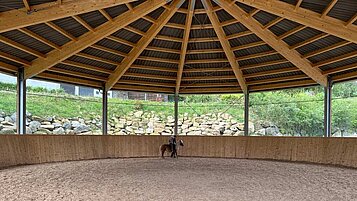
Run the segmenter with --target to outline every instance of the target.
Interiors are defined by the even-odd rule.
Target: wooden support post
[[[331,113],[332,115],[331,111],[332,93],[331,94],[332,84],[333,84],[331,78],[332,77],[328,77],[328,82],[326,87],[324,87],[324,125],[324,136],[327,137],[331,137]]]
[[[102,133],[103,135],[107,135],[108,134],[107,125],[108,124],[107,119],[108,100],[108,93],[105,87],[105,84],[103,84],[102,91]]]
[[[16,117],[17,131],[18,134],[26,134],[26,80],[24,77],[24,68],[19,68],[17,76],[17,113]]]
[[[244,93],[244,101],[245,99],[244,104],[244,136],[249,136],[249,92],[248,89],[246,93]]]
[[[179,95],[177,94],[175,94],[174,99],[175,104],[174,105],[175,115],[174,113],[175,118],[174,129],[174,135],[177,136],[178,134],[178,105]]]

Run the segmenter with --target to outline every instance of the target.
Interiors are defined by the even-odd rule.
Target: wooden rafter
[[[291,62],[285,59],[281,59],[283,60],[278,60],[266,62],[255,64],[241,66],[241,69],[244,70],[259,68],[267,66],[277,65],[280,64],[284,64],[289,63]]]
[[[32,64],[29,61],[22,59],[6,53],[1,51],[0,52],[0,58],[4,58],[9,60],[20,64],[26,67],[30,66]]]
[[[353,72],[346,73],[338,75],[332,77],[332,81],[336,82],[337,81],[342,81],[349,80],[353,79],[357,77],[357,71],[353,71]]]
[[[347,71],[352,69],[356,69],[357,67],[357,62],[355,62],[355,63],[339,67],[330,69],[325,71],[323,71],[323,75],[324,74],[328,75],[340,72]]]
[[[67,60],[62,62],[61,63],[66,65],[75,67],[88,70],[94,71],[107,74],[111,74],[112,72],[112,70],[109,70],[104,68],[98,67],[91,65],[84,64],[77,62]]]
[[[165,24],[166,24],[179,8],[183,4],[184,0],[174,0],[168,9],[163,12],[155,24],[153,24],[143,37],[140,39],[137,46],[131,50],[130,54],[124,59],[120,65],[118,65],[114,73],[110,75],[106,84],[106,90],[110,90],[118,81],[124,74],[127,70],[134,62],[151,42],[154,38],[161,30]]]
[[[329,51],[335,49],[348,45],[352,44],[352,42],[348,41],[341,41],[343,42],[336,43],[327,47],[320,49],[317,50],[303,55],[303,58],[308,58],[324,53]]]
[[[327,16],[327,15],[338,1],[339,0],[332,0],[326,8],[321,15],[322,18],[326,16]]]
[[[344,60],[345,60],[356,57],[357,55],[357,51],[352,51],[354,52],[351,52],[335,57],[325,60],[315,63],[314,64],[313,66],[316,68],[317,68],[333,63],[338,62]]]
[[[72,77],[67,75],[61,75],[57,73],[51,73],[43,72],[36,76],[39,78],[42,78],[47,80],[51,80],[61,82],[81,85],[95,87],[95,88],[99,88],[102,87],[102,82],[99,81],[89,80],[81,78]]]
[[[108,21],[112,21],[113,20],[111,16],[103,9],[99,9],[99,11]]]
[[[175,92],[174,91],[172,88],[161,88],[154,86],[156,87],[146,86],[130,85],[126,85],[120,84],[122,85],[116,85],[112,88],[116,90],[132,91],[147,92],[164,93],[164,94],[167,93],[171,94]]]
[[[236,60],[235,55],[231,49],[231,47],[226,37],[226,35],[223,29],[219,25],[219,20],[215,12],[212,8],[211,2],[208,0],[202,0],[203,6],[205,7],[207,15],[211,22],[213,26],[217,36],[219,39],[226,56],[232,68],[236,78],[241,88],[244,92],[247,92],[247,88],[246,84],[242,71],[241,71],[238,63]]]
[[[29,0],[23,0],[23,3],[27,11],[30,11],[31,9],[29,4]]]
[[[127,80],[121,80],[112,88],[115,88],[117,86],[124,85],[122,84],[135,85],[152,86],[168,88],[175,87],[175,84],[173,83],[159,82],[143,81]]]
[[[38,74],[77,53],[90,46],[94,44],[100,40],[112,34],[118,30],[133,22],[143,16],[153,11],[163,5],[166,4],[166,0],[148,0],[148,1],[136,7],[134,10],[126,12],[111,21],[108,22],[97,28],[94,32],[90,32],[83,35],[84,36],[79,37],[77,41],[64,45],[61,50],[55,50],[49,53],[46,57],[46,59],[37,59],[33,61],[32,67],[25,70],[25,79],[30,78]]]
[[[241,89],[239,87],[239,83],[235,81],[236,82],[224,81],[226,82],[209,83],[204,83],[196,82],[184,84],[182,85],[185,89],[190,88],[195,88],[212,87],[235,87],[236,89],[241,91]]]
[[[14,10],[1,13],[0,22],[0,33],[33,25],[51,21],[58,19],[80,14],[90,12],[96,10],[114,6],[119,5],[130,2],[134,1],[136,0],[113,0],[109,1],[97,0],[75,0],[77,1],[69,0],[62,0],[62,3],[56,2],[46,3],[33,6],[32,7],[33,10],[37,10],[37,12],[34,12],[29,15],[27,13],[19,12],[18,10]]]
[[[190,81],[207,80],[236,80],[236,79],[235,75],[222,75],[220,76],[211,76],[213,77],[205,76],[200,76],[186,77],[182,78],[182,81]]]
[[[351,26],[356,20],[357,22],[357,12],[346,24],[346,26]]]
[[[283,73],[297,72],[301,70],[295,67],[290,67],[288,68],[278,69],[266,71],[263,71],[255,73],[245,74],[244,77],[247,78],[252,78],[261,76],[272,75]]]
[[[45,24],[53,29],[63,35],[69,39],[73,41],[75,41],[78,39],[71,34],[66,31],[52,22],[46,22]]]
[[[5,63],[1,61],[0,62],[0,69],[7,70],[13,72],[18,72],[18,68],[15,66]]]
[[[302,25],[299,26],[291,30],[286,32],[286,33],[283,34],[278,37],[280,39],[284,39],[290,36],[291,35],[292,35],[306,28],[306,26]]]
[[[77,56],[88,59],[95,61],[99,61],[107,64],[114,65],[114,66],[119,64],[118,62],[107,59],[100,57],[84,53],[80,52],[81,53],[77,53],[76,56]]]
[[[195,1],[197,0],[189,0],[188,13],[187,12],[185,27],[183,40],[181,48],[180,61],[177,74],[176,84],[175,93],[178,94],[180,89],[182,75],[185,63],[187,50],[191,27],[194,11],[195,5]]]
[[[300,54],[295,50],[291,50],[287,44],[281,40],[277,39],[275,35],[271,31],[262,28],[261,24],[256,21],[252,18],[244,11],[238,6],[233,3],[229,0],[219,0],[219,5],[227,11],[231,15],[242,23],[246,27],[253,32],[259,37],[292,63],[310,77],[318,83],[326,87],[327,82],[327,78],[319,70],[312,67],[311,63],[307,60],[302,58]]]
[[[246,83],[251,86],[251,85],[268,84],[279,82],[289,81],[293,80],[310,79],[304,74],[299,74],[301,75],[296,75],[288,76],[273,78],[258,80],[250,81]]]
[[[60,46],[50,41],[35,33],[26,28],[22,28],[18,30],[20,31],[33,38],[34,38],[39,41],[55,49],[61,49]]]
[[[242,3],[270,13],[290,20],[301,24],[344,39],[352,42],[357,43],[357,27],[351,26],[345,26],[346,22],[327,16],[321,19],[321,14],[312,11],[304,8],[295,9],[295,6],[288,3],[282,1],[272,0],[235,0]],[[222,0],[215,0],[219,3]]]
[[[310,79],[308,80],[302,80],[287,82],[276,83],[259,85],[251,86],[250,89],[252,91],[259,91],[270,90],[286,88],[299,87],[309,86],[314,85],[317,83]]]
[[[138,69],[149,70],[154,71],[167,72],[176,73],[177,71],[177,69],[175,68],[162,67],[158,66],[153,66],[137,65],[133,65],[129,68],[134,69]]]
[[[300,8],[301,3],[302,5],[303,0],[298,0],[298,1],[295,6],[295,10],[298,10],[296,9]]]
[[[227,87],[221,88],[219,85],[218,87],[212,88],[202,88],[204,87],[196,88],[187,88],[182,91],[183,94],[199,94],[216,93],[241,93],[242,91],[237,87]]]
[[[41,58],[45,58],[46,56],[42,53],[19,43],[9,39],[5,37],[0,35],[0,42],[4,43],[8,45],[18,49],[35,56]]]
[[[78,16],[72,16],[74,19],[88,30],[93,32],[94,30],[94,28],[92,27],[86,22],[84,20]]]

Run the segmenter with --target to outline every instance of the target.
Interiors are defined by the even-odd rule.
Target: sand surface
[[[344,168],[319,165],[255,160],[225,159],[191,158],[167,159],[152,158],[148,159],[113,159],[81,161],[34,165],[16,167],[0,170],[0,200],[300,200],[357,200],[357,170]]]

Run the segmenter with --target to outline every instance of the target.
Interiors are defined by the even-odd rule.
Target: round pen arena
[[[353,0],[186,0],[114,0],[110,1],[94,0],[0,0],[0,72],[17,77],[17,107],[16,126],[18,135],[0,135],[0,200],[339,200],[357,200],[357,138],[331,138],[331,88],[336,83],[357,79],[357,2]],[[26,135],[26,81],[32,79],[64,83],[94,88],[102,92],[102,136],[79,135]],[[249,94],[259,92],[321,85],[324,89],[324,137],[266,137],[248,136],[249,114]],[[178,158],[161,157],[160,147],[168,142],[168,136],[108,136],[108,94],[110,90],[163,93],[173,95],[175,100],[175,135],[185,146],[179,146]],[[219,136],[181,136],[178,130],[178,103],[180,95],[205,94],[224,94],[244,94],[244,136],[231,137]]]
[[[1,161],[0,165],[7,168],[0,170],[0,200],[7,200],[238,200],[357,200],[357,173],[356,168],[357,148],[356,139],[348,138],[337,139],[329,138],[249,137],[179,137],[185,144],[178,151],[179,158],[160,157],[159,148],[161,144],[167,143],[167,137],[155,136],[22,136],[6,135],[1,137],[0,144]]]

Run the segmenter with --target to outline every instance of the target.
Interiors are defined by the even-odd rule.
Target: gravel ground
[[[111,159],[68,162],[23,166],[0,170],[0,200],[225,200],[340,200],[357,200],[357,170],[344,168],[308,164],[253,160],[227,159],[199,158],[160,159],[155,158],[143,159]]]

